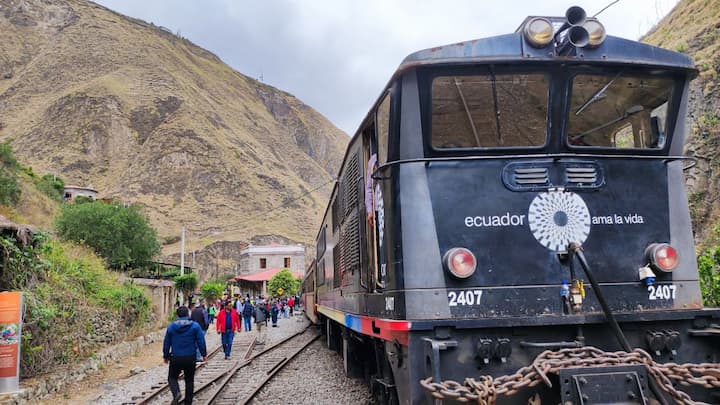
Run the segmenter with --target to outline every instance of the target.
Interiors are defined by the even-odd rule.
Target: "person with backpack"
[[[255,322],[257,330],[257,345],[265,345],[265,335],[266,329],[262,327],[266,325],[268,314],[266,306],[262,298],[261,298],[257,305],[255,309]]]
[[[251,332],[252,326],[252,318],[254,315],[254,309],[249,299],[247,299],[244,304],[242,313],[245,330],[248,332]]]
[[[171,323],[167,328],[163,344],[163,358],[165,364],[169,364],[168,381],[173,398],[172,403],[177,405],[180,393],[178,378],[180,373],[184,372],[185,390],[185,404],[191,404],[193,400],[196,351],[200,352],[203,361],[207,360],[207,349],[203,331],[199,324],[189,318],[190,312],[187,306],[181,306],[175,311],[178,319]]]
[[[190,303],[191,312],[190,319],[196,322],[200,326],[203,331],[205,335],[209,327],[208,314],[204,307],[203,301],[201,300],[198,305]],[[198,350],[196,353],[196,361],[201,363],[202,357],[200,351]]]

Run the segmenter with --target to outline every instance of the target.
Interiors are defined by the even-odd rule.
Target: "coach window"
[[[325,282],[325,262],[324,258],[318,262],[317,265],[316,271],[317,281],[317,285],[323,285]]]
[[[390,106],[391,97],[388,93],[379,105],[376,114],[378,141],[378,158],[379,164],[383,164],[387,162],[387,154],[389,135],[389,128]]]
[[[548,75],[540,73],[504,73],[489,69],[487,74],[473,74],[441,75],[433,78],[431,88],[431,131],[432,147],[436,149],[530,147],[543,147],[546,142],[548,107]]]
[[[662,149],[666,143],[666,123],[668,115],[668,105],[671,100],[675,83],[672,78],[665,76],[627,73],[623,71],[613,73],[601,74],[578,74],[573,78],[567,132],[567,144],[576,147],[596,147],[620,149]]]

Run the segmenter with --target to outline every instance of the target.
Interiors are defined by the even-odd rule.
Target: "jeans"
[[[192,404],[194,385],[195,363],[195,358],[194,354],[189,356],[172,356],[169,363],[168,382],[171,391],[174,398],[178,398],[180,390],[178,382],[178,378],[181,371],[184,373],[185,389],[185,404]]]
[[[224,353],[226,357],[230,357],[231,350],[234,337],[234,332],[232,331],[225,331],[227,332],[222,332],[221,337],[221,341]]]
[[[246,331],[251,331],[252,327],[252,316],[243,316],[244,326]]]

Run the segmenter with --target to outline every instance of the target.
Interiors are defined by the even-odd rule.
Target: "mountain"
[[[688,54],[693,58],[699,71],[699,76],[691,83],[687,123],[689,132],[686,144],[687,155],[697,159],[697,165],[686,172],[693,224],[697,244],[702,248],[720,242],[720,236],[716,230],[720,222],[720,205],[716,203],[720,197],[720,1],[711,0],[683,0],[644,37],[643,41],[658,46]]]
[[[38,173],[53,173],[64,179],[67,184],[92,185],[101,196],[141,205],[165,242],[164,253],[178,253],[181,225],[187,228],[188,250],[196,250],[220,241],[248,242],[256,235],[271,235],[311,244],[349,138],[324,117],[292,95],[241,74],[223,63],[218,57],[163,28],[119,14],[94,3],[78,0],[0,0],[0,141],[10,141],[20,161]]]

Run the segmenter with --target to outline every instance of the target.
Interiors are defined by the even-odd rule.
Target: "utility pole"
[[[185,228],[183,225],[182,229],[181,238],[181,258],[180,271],[180,275],[184,275],[185,259],[184,261],[185,249]]]

